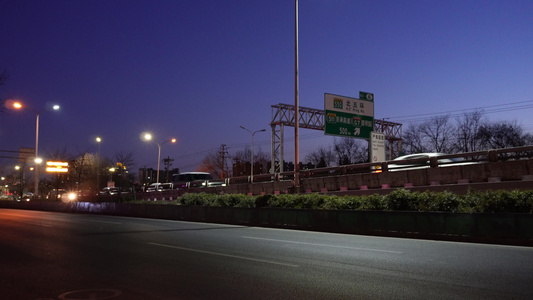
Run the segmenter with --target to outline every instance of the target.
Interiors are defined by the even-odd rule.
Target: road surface
[[[533,299],[533,248],[362,236],[162,220],[4,209],[0,209],[0,276],[2,299],[268,299]]]

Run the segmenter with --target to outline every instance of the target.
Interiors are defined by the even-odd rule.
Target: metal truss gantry
[[[284,126],[295,127],[295,115],[295,105],[283,104],[271,105],[272,114],[271,123],[272,134],[271,155],[271,173],[276,173],[283,172],[284,152]],[[325,114],[324,110],[309,108],[299,106],[299,127],[302,128],[324,131],[324,121]],[[393,156],[393,149],[392,142],[398,142],[397,150],[401,152],[401,134],[402,124],[380,120],[375,120],[375,131],[380,132],[385,134],[385,138],[389,141],[389,157]]]

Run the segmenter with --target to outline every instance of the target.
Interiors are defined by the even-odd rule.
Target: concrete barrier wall
[[[271,208],[242,208],[170,205],[154,204],[104,203],[75,202],[71,203],[49,202],[23,202],[0,201],[0,208],[26,209],[72,213],[85,213],[189,221],[218,223],[251,226],[273,227],[295,229],[342,233],[420,238],[461,241],[495,243],[533,246],[533,214],[485,213],[470,214],[460,213],[371,211],[293,209]]]
[[[306,193],[312,192],[319,193],[340,191],[376,190],[387,188],[420,187],[439,185],[447,185],[484,183],[498,181],[506,182],[519,181],[528,176],[533,175],[533,160],[516,160],[512,161],[489,162],[467,165],[440,167],[400,171],[376,173],[365,173],[327,176],[328,172],[321,174],[326,177],[316,177],[302,176],[300,183],[300,193]],[[244,183],[231,185],[221,189],[218,193],[251,193],[255,195],[262,193],[270,193],[272,182],[250,184]],[[285,190],[290,190],[291,181],[272,181],[276,183],[285,183]]]

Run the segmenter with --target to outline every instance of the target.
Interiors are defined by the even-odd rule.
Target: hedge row
[[[271,195],[251,196],[240,194],[226,194],[220,195],[201,193],[194,193],[186,194],[173,201],[167,201],[168,204],[237,207],[245,207],[249,208],[260,207],[280,208],[346,210],[378,210],[401,211],[431,211],[472,213],[477,212],[486,212],[533,213],[533,191],[499,191],[477,192],[470,191],[464,195],[457,195],[450,192],[413,192],[402,188],[386,195],[356,196],[338,196],[318,194],[293,194]]]

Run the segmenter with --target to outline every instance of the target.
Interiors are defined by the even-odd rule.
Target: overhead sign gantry
[[[393,151],[401,151],[402,132],[401,132],[402,124],[378,119],[374,120],[374,115],[373,94],[369,93],[359,92],[359,99],[333,95],[333,99],[341,97],[345,100],[351,100],[350,105],[353,115],[346,118],[360,118],[362,122],[352,122],[352,129],[345,127],[342,132],[350,133],[352,138],[356,132],[355,137],[370,139],[372,131],[385,134],[385,141],[388,141],[389,157],[393,158]],[[281,104],[272,105],[272,118],[270,123],[272,130],[271,168],[271,173],[283,172],[284,152],[284,126],[295,126],[295,105]],[[298,115],[299,128],[303,128],[323,131],[327,134],[325,126],[326,122],[326,110],[317,109],[299,106]],[[335,129],[326,129],[329,131],[341,133],[340,125]],[[359,107],[359,111],[353,111],[353,100]],[[333,134],[340,136],[348,136],[348,134]],[[367,125],[371,122],[370,128],[360,125]],[[393,147],[392,142],[397,142],[397,146]],[[341,110],[339,102],[336,109]],[[363,102],[364,111],[360,109]],[[343,102],[343,106],[348,102]],[[371,120],[369,118],[371,113]],[[348,122],[343,119],[342,121]]]

